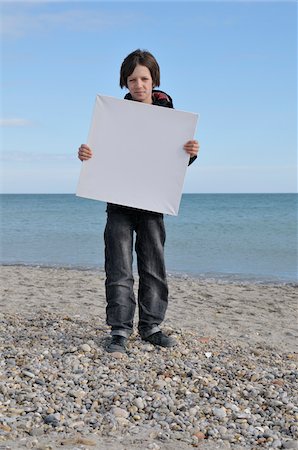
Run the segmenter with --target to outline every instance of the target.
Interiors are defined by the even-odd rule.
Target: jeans
[[[134,282],[132,265],[133,261],[133,251],[134,231],[136,234],[135,247],[139,277],[138,301],[139,313],[138,331],[143,339],[160,330],[159,326],[165,317],[168,301],[168,290],[164,260],[165,229],[162,214],[155,213],[139,210],[131,210],[127,212],[108,212],[106,228],[104,233],[105,245],[106,296],[107,302],[106,312],[107,316],[107,324],[112,328],[112,335],[120,335],[127,337],[132,333],[136,302],[133,288]]]

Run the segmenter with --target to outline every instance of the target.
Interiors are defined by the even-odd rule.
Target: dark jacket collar
[[[171,108],[173,108],[173,103],[172,99],[169,95],[164,92],[160,90],[153,90],[152,93],[152,97],[153,105],[161,106]],[[124,99],[133,100],[133,99],[130,93],[127,93],[124,98]]]

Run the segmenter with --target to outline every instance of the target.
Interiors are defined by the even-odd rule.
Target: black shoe
[[[172,338],[159,331],[143,339],[146,341],[156,346],[167,347],[172,347],[178,344],[177,343],[174,338]]]
[[[106,350],[107,352],[111,353],[118,352],[122,353],[126,353],[126,348],[125,343],[126,345],[127,338],[124,337],[120,335],[113,335],[112,338],[111,342],[107,345]]]

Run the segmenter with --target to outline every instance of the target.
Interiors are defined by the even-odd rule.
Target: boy
[[[137,262],[139,277],[138,304],[139,310],[139,320],[138,329],[142,339],[154,345],[165,347],[173,347],[176,342],[160,330],[159,326],[164,319],[168,302],[168,290],[164,260],[165,229],[162,214],[108,203],[107,208],[107,222],[104,234],[105,244],[106,297],[107,301],[107,324],[111,326],[112,338],[106,349],[109,352],[126,352],[126,342],[133,330],[133,323],[136,304],[133,288],[134,281],[132,269],[133,253],[133,234],[136,233],[135,249],[137,254]],[[122,63],[120,73],[120,87],[129,89],[124,99],[166,107],[173,108],[172,98],[162,91],[153,89],[160,85],[160,72],[158,63],[151,53],[138,49],[127,56]],[[184,145],[184,149],[190,156],[190,164],[196,159],[199,147],[197,140],[190,140]],[[78,156],[81,161],[89,159],[92,155],[92,151],[85,143],[79,147]]]

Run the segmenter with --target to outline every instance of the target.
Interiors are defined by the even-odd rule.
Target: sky
[[[161,69],[161,89],[170,94],[176,109],[199,113],[199,120],[195,137],[200,143],[200,153],[196,162],[187,169],[183,193],[256,193],[297,192],[297,1],[239,1],[234,2],[214,1],[163,1],[159,2],[43,1],[23,2],[1,1],[1,175],[1,193],[75,193],[82,163],[77,159],[78,147],[87,140],[95,98],[98,93],[122,99],[126,91],[119,88],[119,72],[122,61],[130,52],[138,48],[149,50],[156,57]]]

